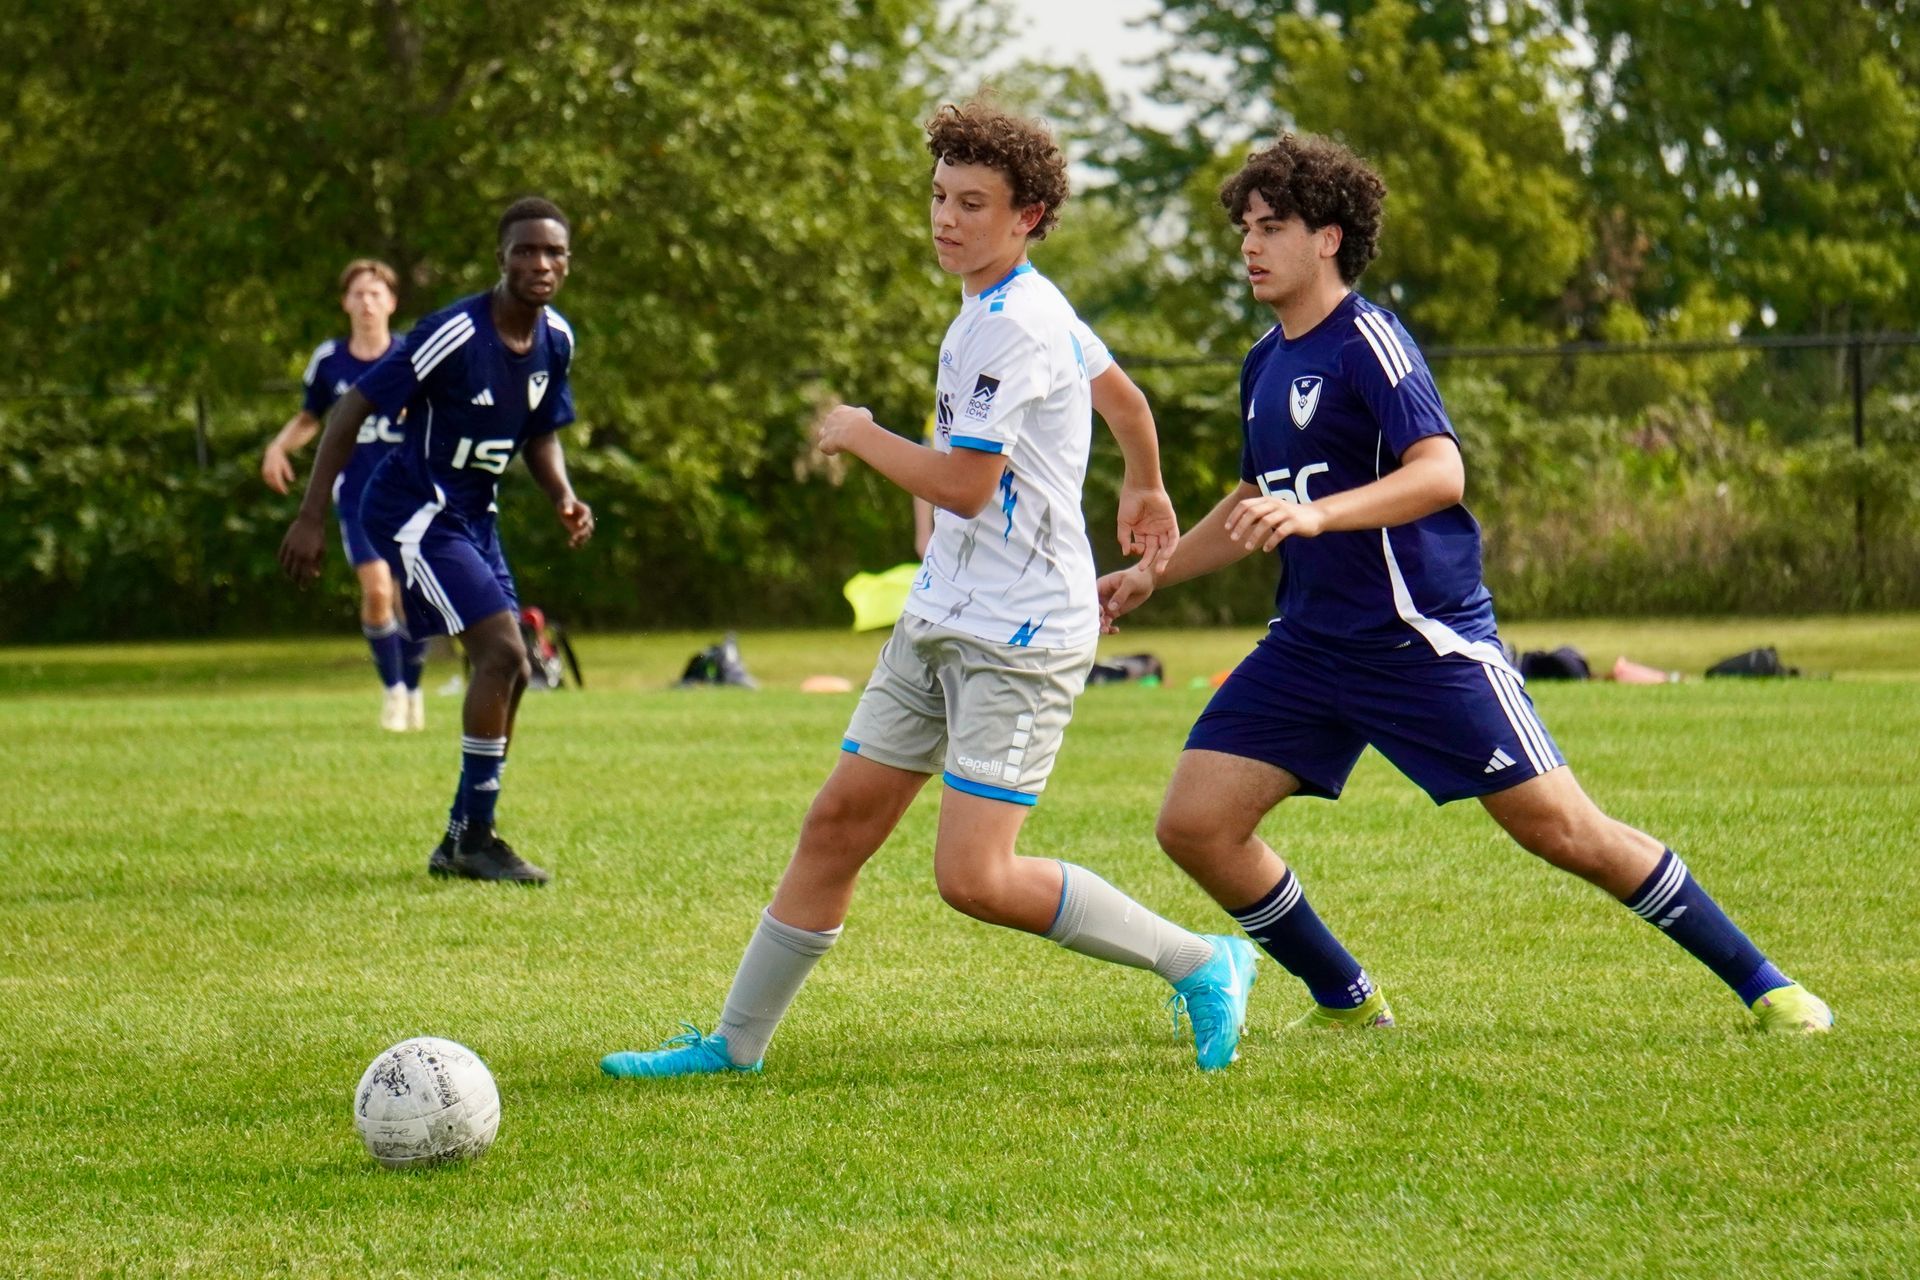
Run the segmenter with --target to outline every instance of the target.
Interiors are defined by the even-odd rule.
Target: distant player
[[[319,517],[327,488],[349,459],[356,433],[369,415],[406,416],[406,439],[369,478],[362,504],[362,527],[403,585],[407,632],[416,639],[435,634],[459,635],[474,668],[463,711],[462,771],[445,836],[428,860],[431,874],[543,884],[550,874],[519,857],[494,831],[494,814],[515,713],[529,678],[528,658],[520,635],[516,588],[497,539],[495,500],[499,477],[520,450],[577,548],[593,534],[593,516],[570,488],[557,429],[575,420],[569,374],[574,352],[574,333],[550,303],[567,276],[570,247],[569,223],[556,205],[529,198],[510,205],[499,221],[497,257],[502,276],[493,289],[434,312],[344,395],[329,419],[302,507],[281,548],[281,564],[297,582],[316,576],[324,550]]]
[[[866,410],[840,405],[823,418],[816,441],[824,454],[850,453],[939,509],[923,568],[842,740],[842,755],[806,816],[795,853],[743,956],[714,1034],[682,1036],[658,1051],[610,1053],[600,1064],[612,1076],[664,1076],[757,1070],[776,1027],[815,963],[838,939],[861,870],[933,774],[945,781],[933,863],[944,901],[977,920],[1038,934],[1081,954],[1153,971],[1169,982],[1191,1018],[1199,1066],[1218,1070],[1234,1058],[1253,972],[1254,951],[1243,939],[1203,938],[1161,919],[1085,868],[1015,853],[1020,826],[1043,790],[1098,641],[1095,571],[1079,504],[1091,437],[1092,383],[1118,372],[1063,296],[1027,262],[1028,245],[1048,233],[1068,192],[1064,158],[1042,126],[978,105],[943,108],[928,124],[932,172],[931,230],[938,264],[964,284],[961,309],[940,348],[935,442],[925,447],[878,426]],[[1153,421],[1121,416],[1115,433],[1137,480],[1152,479],[1154,515],[1173,517],[1149,456]]]
[[[1255,551],[1280,551],[1278,613],[1267,634],[1216,694],[1188,737],[1157,824],[1160,843],[1280,964],[1304,982],[1316,1004],[1295,1026],[1339,1028],[1391,1027],[1386,996],[1313,912],[1293,871],[1255,833],[1265,815],[1291,794],[1337,798],[1362,749],[1370,744],[1439,803],[1474,797],[1525,849],[1607,891],[1706,964],[1771,1031],[1827,1031],[1830,1009],[1766,960],[1663,843],[1602,814],[1577,783],[1499,646],[1490,595],[1482,580],[1479,526],[1461,503],[1465,476],[1456,438],[1419,348],[1394,316],[1351,290],[1376,253],[1385,185],[1348,149],[1323,139],[1288,137],[1254,157],[1222,187],[1221,200],[1237,228],[1252,296],[1272,308],[1278,324],[1249,351],[1240,380],[1245,440],[1239,486],[1181,539],[1160,584],[1206,575]],[[1138,568],[1102,578],[1099,591],[1107,623],[1136,607],[1154,590],[1155,575]]]
[[[378,721],[382,729],[397,731],[424,729],[424,702],[419,689],[426,642],[403,636],[396,614],[393,580],[385,560],[366,538],[359,521],[360,495],[374,468],[403,437],[392,418],[375,415],[362,424],[350,460],[336,478],[331,491],[343,545],[361,586],[361,621],[386,698]],[[267,446],[260,469],[264,482],[277,493],[286,494],[296,475],[290,459],[319,433],[330,407],[392,346],[389,323],[397,304],[397,274],[386,263],[371,259],[356,259],[340,275],[341,306],[351,320],[348,338],[328,340],[315,349],[303,376],[304,404]]]

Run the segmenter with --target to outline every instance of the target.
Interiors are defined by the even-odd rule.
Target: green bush
[[[1834,436],[1787,445],[1762,428],[1727,425],[1703,409],[1660,405],[1623,420],[1588,413],[1541,419],[1491,378],[1460,378],[1444,388],[1469,464],[1469,504],[1484,526],[1487,574],[1503,617],[1766,612],[1920,607],[1920,449],[1901,437],[1860,450]],[[270,429],[255,403],[216,406],[209,419],[210,466],[197,467],[192,412],[160,400],[72,400],[15,404],[0,416],[0,640],[14,642],[326,630],[353,616],[355,590],[334,542],[321,583],[299,592],[281,578],[274,555],[297,500],[269,493],[257,476],[257,455]],[[729,468],[704,451],[636,453],[601,425],[569,428],[566,439],[575,486],[600,518],[595,542],[573,553],[537,488],[518,466],[502,482],[503,536],[524,598],[579,626],[840,625],[850,617],[838,589],[850,574],[912,559],[908,499],[856,462],[838,485],[807,467],[803,421],[761,426],[755,452]],[[1165,476],[1186,524],[1191,524],[1236,483],[1240,441],[1230,379],[1208,369],[1147,378],[1162,430]],[[1261,557],[1165,596],[1155,619],[1208,624],[1258,623],[1271,613],[1273,567]],[[1117,450],[1098,427],[1085,507],[1097,560],[1117,564],[1112,518],[1122,468]]]

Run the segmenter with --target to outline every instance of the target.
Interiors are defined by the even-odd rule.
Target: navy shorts
[[[1362,750],[1370,744],[1439,804],[1504,790],[1566,763],[1515,674],[1508,667],[1462,655],[1437,656],[1420,638],[1404,648],[1355,652],[1335,649],[1276,623],[1219,689],[1189,734],[1186,747],[1256,759],[1286,770],[1301,781],[1300,794],[1337,799]]]
[[[405,632],[411,639],[460,634],[473,624],[498,612],[518,610],[517,590],[499,543],[494,519],[472,523],[447,513],[438,501],[425,503],[402,519],[372,502],[363,506],[364,529],[401,585]]]
[[[381,553],[364,529],[357,514],[338,509],[337,516],[342,544],[349,563],[355,568],[384,559]]]

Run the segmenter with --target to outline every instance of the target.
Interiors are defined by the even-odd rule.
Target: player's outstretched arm
[[[340,399],[329,414],[298,514],[284,537],[278,556],[284,572],[295,581],[303,584],[318,576],[324,553],[324,518],[335,480],[351,458],[362,422],[373,412],[373,405],[357,387],[352,387]]]
[[[867,409],[840,404],[824,415],[815,428],[814,446],[829,458],[843,452],[855,455],[911,494],[968,519],[977,515],[991,500],[1006,464],[1001,454],[956,447],[946,454],[903,438],[876,423]]]
[[[1254,495],[1239,504],[1226,520],[1226,533],[1249,550],[1273,551],[1287,537],[1314,537],[1322,533],[1392,528],[1460,503],[1464,493],[1464,465],[1456,443],[1450,435],[1431,435],[1416,441],[1401,455],[1401,467],[1376,481],[1308,502],[1294,502],[1275,495]]]
[[[1124,457],[1125,473],[1119,498],[1117,535],[1122,553],[1150,559],[1156,572],[1165,570],[1180,538],[1176,513],[1162,481],[1157,433],[1150,406],[1144,394],[1116,362],[1091,381],[1092,405],[1110,430]]]
[[[591,538],[595,528],[592,510],[574,494],[566,471],[564,453],[556,432],[530,438],[523,451],[529,471],[552,502],[559,518],[568,531],[570,548],[578,548]]]
[[[1097,583],[1103,633],[1115,632],[1117,619],[1143,604],[1159,585],[1170,585],[1208,574],[1244,558],[1252,550],[1227,534],[1227,519],[1249,498],[1259,496],[1259,489],[1244,480],[1180,538],[1163,573],[1155,574],[1146,560],[1130,569],[1104,575]]]
[[[322,424],[312,413],[303,408],[287,421],[267,446],[262,460],[261,473],[263,480],[275,493],[287,494],[296,477],[290,456],[303,448],[320,432]]]

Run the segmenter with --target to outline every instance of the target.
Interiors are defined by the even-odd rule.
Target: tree
[[[1178,36],[1162,65],[1161,90],[1195,96],[1200,112],[1185,140],[1143,132],[1138,150],[1118,166],[1125,187],[1131,165],[1146,163],[1165,169],[1161,184],[1138,184],[1151,200],[1179,208],[1190,229],[1175,259],[1211,274],[1219,289],[1243,297],[1219,244],[1222,222],[1209,190],[1259,140],[1282,128],[1334,136],[1379,167],[1390,189],[1382,257],[1367,273],[1367,290],[1402,312],[1416,333],[1429,342],[1512,340],[1559,334],[1565,323],[1564,302],[1588,254],[1589,240],[1577,159],[1563,127],[1556,69],[1570,53],[1564,35],[1534,7],[1479,2],[1413,4],[1400,0],[1313,5],[1256,0],[1166,0],[1160,22]],[[1192,51],[1218,59],[1226,74],[1212,83],[1181,68]]]
[[[1793,333],[1911,328],[1920,310],[1920,52],[1910,4],[1836,0],[1774,5],[1716,0],[1673,6],[1652,0],[1563,0],[1568,20],[1579,23],[1596,55],[1585,75],[1583,129],[1591,138],[1594,196],[1646,250],[1630,257],[1627,287],[1642,310],[1657,314],[1704,287],[1746,298],[1750,313]]]
[[[922,235],[926,160],[919,124],[933,103],[947,38],[933,0],[679,0],[587,0],[562,6],[525,0],[293,0],[268,7],[236,0],[65,0],[26,5],[0,49],[0,202],[11,214],[0,248],[0,325],[15,376],[31,385],[156,385],[215,397],[295,373],[316,339],[339,328],[332,281],[347,257],[376,253],[402,269],[405,310],[417,314],[491,282],[494,217],[511,197],[535,192],[555,198],[574,220],[575,272],[562,303],[581,335],[575,465],[621,485],[626,529],[591,562],[655,589],[721,595],[710,566],[727,563],[763,583],[795,574],[823,549],[841,559],[892,510],[873,503],[828,504],[792,494],[812,402],[825,390],[860,398],[891,420],[918,422],[943,299]]]

